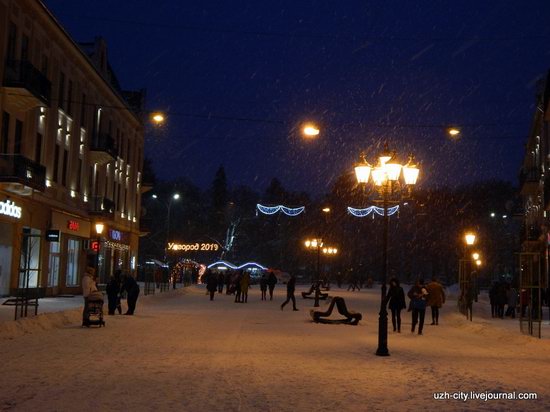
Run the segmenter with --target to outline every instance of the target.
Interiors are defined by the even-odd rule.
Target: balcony
[[[51,82],[37,69],[28,61],[7,60],[5,66],[4,71],[3,86],[7,98],[10,103],[22,110],[25,111],[38,106],[50,106],[51,94]]]
[[[46,169],[45,167],[19,154],[0,154],[0,185],[6,190],[22,195],[32,195],[33,189],[41,192],[45,192]]]
[[[115,160],[118,154],[118,152],[116,147],[115,140],[108,134],[99,133],[92,141],[90,147],[90,161],[92,164],[95,163],[102,165]]]
[[[531,168],[526,168],[522,169],[519,176],[521,193],[523,195],[534,195],[538,194],[540,186],[541,173],[538,167],[533,167]]]
[[[92,197],[89,201],[89,209],[88,211],[90,216],[96,216],[103,217],[111,219],[114,218],[115,204],[112,200],[104,197]]]

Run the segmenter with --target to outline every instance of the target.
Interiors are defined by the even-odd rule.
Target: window
[[[24,61],[28,61],[29,59],[29,39],[27,35],[23,35],[21,41],[21,60]]]
[[[42,143],[43,137],[41,133],[37,133],[36,136],[35,156],[35,162],[40,163],[41,163],[41,155]]]
[[[55,150],[54,158],[53,181],[56,182],[58,181],[59,158],[60,146],[58,145],[56,145]]]
[[[67,179],[68,165],[68,150],[64,150],[63,160],[62,179],[62,185],[65,186],[66,186]]]
[[[8,151],[9,132],[10,114],[4,111],[2,117],[2,125],[0,139],[0,146],[2,153],[7,153]]]
[[[66,282],[66,286],[79,286],[79,275],[78,277],[79,269],[79,261],[78,261],[80,245],[78,240],[72,239],[68,239],[67,246],[67,263]]]
[[[59,108],[63,109],[64,107],[64,103],[65,93],[64,89],[65,83],[65,76],[63,72],[60,72],[58,96],[58,104]]]
[[[17,31],[17,26],[12,22],[10,22],[9,27],[8,39],[6,60],[10,61],[11,60],[15,60],[16,58],[16,53]]]
[[[50,242],[49,260],[48,275],[48,282],[47,287],[57,287],[59,284],[59,278],[60,252],[61,236],[58,242]]]
[[[71,80],[69,80],[68,83],[68,90],[67,95],[68,93],[67,100],[67,112],[71,117],[72,115],[72,98],[73,84]]]
[[[15,129],[14,149],[14,153],[17,154],[21,153],[22,134],[23,130],[23,122],[17,119],[16,118]]]

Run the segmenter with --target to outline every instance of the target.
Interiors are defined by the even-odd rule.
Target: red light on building
[[[79,229],[79,223],[78,221],[70,220],[67,223],[67,225],[68,229],[74,231],[78,231]]]
[[[100,248],[100,246],[99,241],[95,240],[97,241],[91,241],[90,243],[90,247],[92,251],[98,252]]]

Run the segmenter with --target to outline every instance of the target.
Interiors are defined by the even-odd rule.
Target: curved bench
[[[349,311],[346,306],[344,298],[338,296],[334,296],[326,312],[311,310],[310,314],[315,323],[338,324],[342,324],[357,325],[362,318],[362,314],[354,311]],[[326,319],[332,314],[335,304],[337,308],[339,313],[345,317],[344,319]]]
[[[311,285],[311,287],[308,292],[303,292],[301,293],[303,298],[306,299],[315,299],[315,283]],[[326,300],[328,297],[328,293],[319,292],[319,299],[322,300]]]

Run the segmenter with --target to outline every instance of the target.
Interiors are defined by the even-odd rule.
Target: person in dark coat
[[[272,271],[270,271],[268,277],[267,282],[269,290],[270,300],[274,299],[273,298],[273,293],[275,286],[277,282],[277,278],[274,272]]]
[[[281,310],[283,310],[285,305],[290,302],[291,299],[293,303],[293,309],[294,311],[298,311],[297,307],[296,309],[296,300],[294,295],[296,279],[294,274],[291,274],[290,277],[289,281],[287,283],[287,299],[283,303],[281,306]]]
[[[438,325],[439,317],[439,310],[445,302],[445,294],[443,286],[438,282],[436,277],[432,277],[432,281],[427,285],[426,284],[426,289],[428,293],[427,300],[427,305],[431,307],[432,319],[431,325]]]
[[[225,280],[225,278],[223,272],[221,272],[218,274],[217,283],[218,293],[220,293],[220,295],[223,291]]]
[[[267,282],[268,280],[266,274],[263,274],[261,278],[260,279],[261,300],[266,300]]]
[[[400,314],[402,310],[406,308],[405,296],[403,288],[401,287],[397,278],[392,278],[389,283],[390,287],[388,291],[387,298],[388,306],[391,310],[392,318],[393,331],[401,332],[401,318]]]
[[[112,276],[111,276],[109,281],[106,286],[106,291],[108,299],[108,315],[114,315],[117,308],[121,314],[120,297],[120,271],[118,271]]]
[[[418,333],[420,335],[422,335],[423,328],[426,308],[426,298],[428,293],[424,286],[423,280],[417,280],[414,286],[408,291],[408,296],[411,300],[412,314],[412,323],[411,332],[415,332],[416,325],[419,324]]]
[[[214,298],[215,292],[217,291],[218,283],[218,277],[208,269],[205,275],[206,277],[206,287],[208,292],[209,292],[211,302]]]
[[[241,301],[241,286],[242,274],[242,270],[238,270],[240,271],[237,271],[234,277],[235,293],[235,303],[240,303]]]
[[[498,285],[496,292],[496,297],[495,301],[497,308],[497,317],[502,318],[500,319],[504,318],[504,308],[507,302],[506,287],[505,283],[503,282],[499,282]]]
[[[134,277],[130,275],[125,275],[123,281],[121,291],[122,294],[125,290],[127,294],[127,302],[128,308],[124,315],[132,315],[134,314],[137,301],[140,291],[139,286]]]

